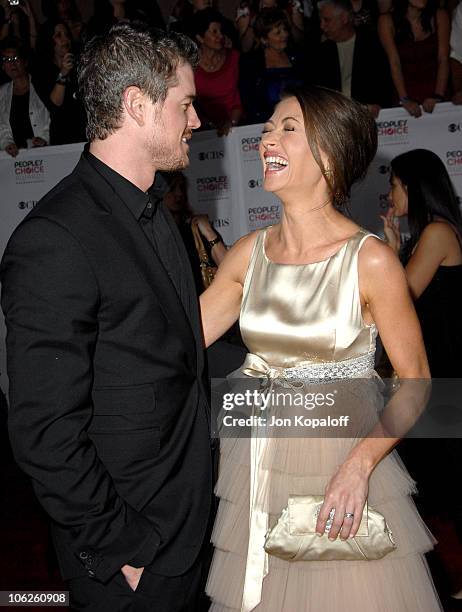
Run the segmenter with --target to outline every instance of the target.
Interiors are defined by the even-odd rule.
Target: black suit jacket
[[[197,304],[188,317],[167,273],[135,217],[97,170],[83,156],[72,174],[59,183],[24,220],[11,237],[2,262],[2,306],[6,317],[8,369],[10,384],[10,438],[17,461],[32,478],[36,493],[53,522],[53,534],[64,579],[86,574],[105,582],[126,562],[166,575],[180,575],[192,565],[202,545],[209,514],[212,485],[208,406],[202,382],[203,352]],[[187,270],[187,257],[173,219],[169,220]]]
[[[383,108],[391,106],[392,95],[393,91],[390,76],[388,63],[376,35],[364,29],[359,28],[356,33],[352,71],[351,98],[363,104],[378,104]],[[316,60],[316,84],[336,90],[341,92],[341,76],[338,52],[336,42],[327,40],[320,44],[318,51],[314,56]]]

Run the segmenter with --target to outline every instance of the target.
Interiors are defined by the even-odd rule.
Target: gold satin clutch
[[[329,541],[327,531],[331,522],[330,518],[327,524],[325,533],[321,536],[316,535],[315,530],[318,514],[323,502],[323,496],[289,496],[288,507],[284,509],[275,526],[267,532],[265,542],[265,549],[267,553],[289,561],[369,560],[380,559],[396,548],[391,532],[383,515],[365,505],[359,529],[355,537],[343,541],[339,537],[334,541]]]
[[[204,287],[206,289],[208,288],[214,279],[218,267],[212,262],[210,260],[199,229],[197,225],[191,225],[192,232],[194,239],[200,262],[201,275]]]

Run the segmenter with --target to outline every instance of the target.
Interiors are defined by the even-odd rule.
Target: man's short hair
[[[167,97],[168,89],[176,84],[176,71],[179,65],[189,63],[194,69],[199,61],[197,47],[193,41],[184,35],[174,33],[167,35],[162,30],[150,30],[144,26],[137,26],[124,23],[115,25],[103,36],[98,36],[88,41],[81,56],[78,68],[78,82],[87,117],[87,138],[91,141],[95,139],[104,139],[114,132],[120,127],[123,113],[123,93],[129,86],[136,86],[151,99],[152,103],[163,103]]]
[[[353,8],[352,4],[350,0],[319,0],[317,4],[318,9],[323,7],[329,5],[333,6],[337,10],[346,12],[351,15],[353,14]]]

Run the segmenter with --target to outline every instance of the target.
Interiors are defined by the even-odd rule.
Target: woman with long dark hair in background
[[[449,73],[449,38],[450,26],[447,12],[439,6],[438,0],[395,0],[392,11],[380,16],[378,24],[378,33],[388,58],[395,91],[395,103],[401,105],[414,117],[422,116],[421,105],[425,112],[433,112],[436,103],[443,101],[445,97]]]
[[[462,377],[462,325],[459,320],[462,307],[462,218],[457,197],[444,164],[435,153],[422,149],[416,149],[397,156],[391,162],[390,210],[384,220],[385,234],[389,244],[400,256],[405,267],[410,288],[421,324],[432,377]],[[405,215],[408,220],[410,238],[402,244],[398,220]]]
[[[444,164],[436,154],[428,150],[416,149],[397,156],[391,162],[390,208],[384,220],[385,235],[391,248],[401,256],[421,326],[432,379],[462,378],[462,322],[460,314],[462,310],[462,217],[457,196]],[[439,541],[447,539],[447,528],[453,530],[453,548],[462,552],[462,508],[457,484],[462,477],[461,468],[460,439],[426,440],[409,439],[400,444],[400,453],[419,487],[419,495],[416,501]],[[441,573],[442,591],[461,591],[462,579],[452,560],[446,559],[444,546],[436,546],[432,569],[435,574]],[[407,215],[410,238],[401,243],[400,219]],[[434,380],[434,389],[450,388],[448,382]],[[436,403],[437,419],[444,419],[440,406]]]
[[[58,145],[85,141],[85,119],[83,107],[77,95],[77,86],[75,70],[76,62],[75,51],[72,40],[72,34],[67,24],[63,21],[57,21],[47,20],[40,29],[40,34],[37,43],[37,63],[34,80],[38,92],[50,112],[51,121],[50,126],[50,145]]]
[[[45,16],[47,20],[64,22],[70,30],[74,44],[79,44],[84,25],[78,8],[76,4],[76,0],[42,0],[41,6],[43,15]]]

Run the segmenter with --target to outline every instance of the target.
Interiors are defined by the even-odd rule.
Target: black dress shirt
[[[84,155],[88,161],[111,186],[116,194],[120,198],[133,214],[156,253],[170,278],[179,296],[186,313],[190,318],[192,310],[191,300],[195,297],[194,283],[187,263],[185,267],[185,254],[180,235],[174,226],[173,218],[169,219],[170,214],[163,204],[162,199],[167,189],[166,181],[157,173],[155,183],[148,191],[144,192],[92,154],[87,150]]]

